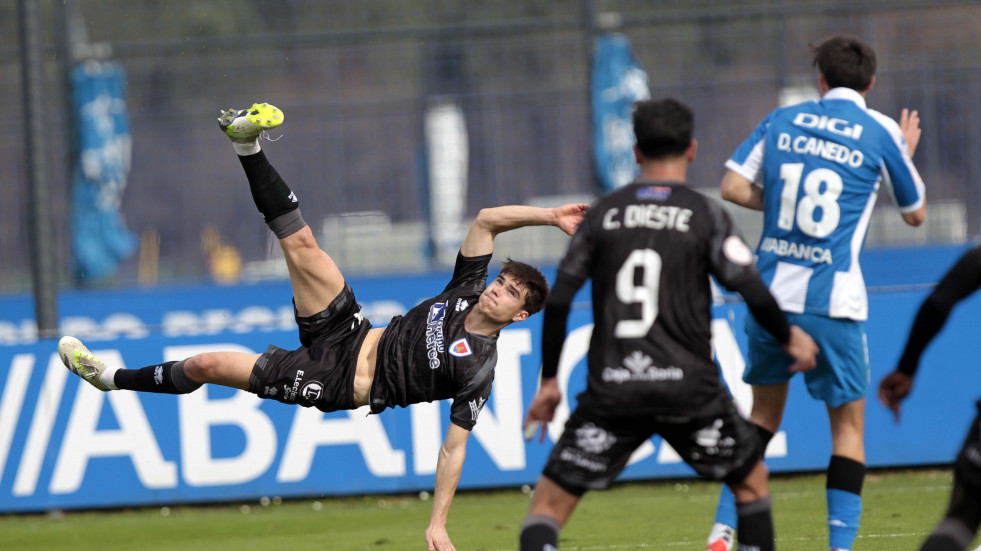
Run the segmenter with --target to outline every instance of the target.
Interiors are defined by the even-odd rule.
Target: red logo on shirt
[[[462,338],[450,344],[449,351],[450,354],[456,357],[464,357],[472,354],[472,350],[469,344],[465,338]]]

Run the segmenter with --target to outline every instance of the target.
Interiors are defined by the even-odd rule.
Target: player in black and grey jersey
[[[529,225],[553,225],[573,235],[588,205],[571,203],[554,209],[508,206],[481,210],[462,243],[451,281],[441,294],[394,318],[388,327],[372,329],[335,262],[319,246],[300,214],[297,198],[268,161],[257,140],[262,132],[283,122],[283,113],[275,107],[262,102],[246,110],[223,110],[218,126],[231,138],[246,174],[255,204],[281,244],[289,270],[301,347],[293,351],[271,346],[262,354],[220,352],[200,354],[187,359],[130,370],[103,364],[77,338],[63,337],[58,346],[61,359],[69,369],[102,391],[120,389],[177,394],[192,392],[206,382],[250,391],[261,397],[331,412],[370,405],[372,412],[414,403],[452,398],[451,423],[439,454],[431,520],[425,536],[429,550],[454,550],[445,525],[464,459],[467,439],[490,392],[496,361],[496,340],[501,329],[540,310],[548,292],[548,283],[538,270],[521,262],[507,261],[498,276],[487,286],[487,270],[497,234]]]
[[[562,397],[555,379],[572,299],[586,279],[591,279],[594,326],[587,358],[588,382],[539,479],[521,537],[521,551],[555,550],[559,532],[586,490],[607,488],[625,466],[632,452],[656,432],[699,474],[731,483],[739,502],[739,541],[748,549],[773,550],[773,534],[766,466],[762,462],[762,444],[752,424],[740,417],[720,381],[711,350],[710,276],[743,296],[756,319],[783,344],[796,361],[795,370],[813,368],[818,347],[803,330],[789,325],[755,268],[751,252],[720,205],[684,185],[688,166],[696,154],[691,110],[673,99],[639,102],[633,116],[636,158],[641,170],[638,180],[605,196],[591,206],[560,265],[558,277],[546,306],[543,334],[542,384],[530,407],[525,424],[528,436],[551,420]]]
[[[422,302],[404,315],[393,317],[379,339],[375,374],[370,393],[370,403],[373,413],[395,406],[405,407],[410,404],[452,398],[451,419],[454,424],[467,430],[472,430],[480,410],[490,394],[497,358],[497,330],[481,333],[467,327],[474,319],[470,315],[474,308],[493,307],[498,295],[504,294],[515,300],[524,291],[526,308],[541,308],[548,283],[530,266],[508,260],[492,286],[500,290],[484,295],[491,253],[469,258],[461,252],[458,256],[452,280],[440,295]]]

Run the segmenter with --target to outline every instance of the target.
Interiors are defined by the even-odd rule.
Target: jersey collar
[[[858,92],[850,88],[840,87],[829,90],[822,98],[824,100],[838,100],[840,99],[852,101],[857,104],[863,109],[867,108],[865,98]]]

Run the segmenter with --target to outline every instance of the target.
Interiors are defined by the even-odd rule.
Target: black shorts
[[[981,500],[981,400],[975,404],[979,411],[971,425],[961,449],[956,459],[954,468],[955,480],[965,488],[968,494],[977,499]]]
[[[284,403],[317,408],[325,412],[355,408],[353,388],[359,349],[366,335],[371,328],[370,322],[363,318],[351,287],[346,285],[344,289],[323,312],[309,317],[295,316],[299,329],[301,347],[291,352],[271,345],[258,359],[252,371],[249,390],[262,398],[271,399]]]
[[[728,397],[719,397],[727,402],[723,414],[710,417],[694,418],[653,416],[649,414],[617,416],[599,412],[596,408],[577,407],[566,423],[564,432],[550,454],[543,474],[571,494],[580,496],[588,490],[607,489],[625,467],[632,453],[654,434],[660,434],[699,475],[731,483],[738,483],[745,479],[762,455],[763,449],[762,442],[754,426],[739,415]]]

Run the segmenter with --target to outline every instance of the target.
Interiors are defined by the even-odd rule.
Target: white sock
[[[114,367],[108,367],[100,373],[99,378],[100,382],[104,385],[111,390],[118,390],[118,388],[114,382],[114,376],[119,367],[112,366]]]
[[[252,141],[244,142],[232,142],[236,152],[239,156],[247,156],[256,154],[262,150],[257,139]]]
[[[708,538],[707,543],[711,543],[717,540],[721,539],[726,542],[727,546],[731,549],[734,541],[734,528],[722,523],[715,522]]]

